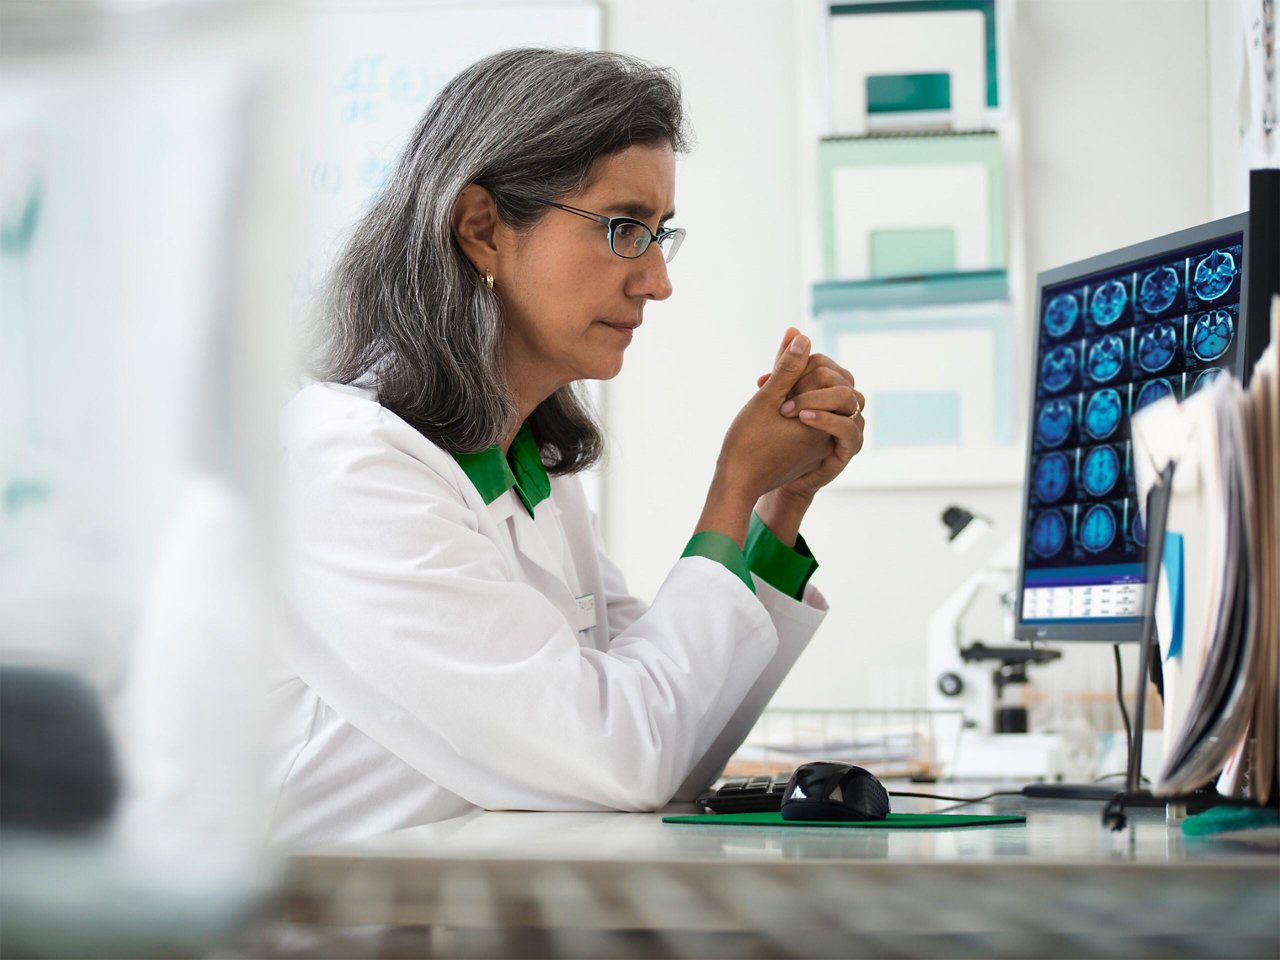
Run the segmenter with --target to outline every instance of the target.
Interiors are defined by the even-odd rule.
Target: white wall
[[[725,426],[754,389],[755,375],[766,371],[785,327],[804,323],[804,297],[796,251],[801,227],[795,215],[796,155],[791,117],[794,101],[795,65],[791,13],[786,4],[762,0],[743,2],[692,2],[677,0],[637,3],[616,1],[606,4],[606,46],[673,67],[680,73],[698,145],[677,169],[677,221],[691,233],[670,271],[676,294],[668,301],[647,307],[645,323],[628,352],[624,374],[607,385],[605,401],[612,449],[605,484],[605,530],[614,552],[641,593],[652,594],[681,551],[697,519]],[[732,241],[742,231],[753,237],[746,243]]]
[[[1038,0],[1020,3],[1012,46],[1018,62],[1018,117],[1023,136],[1023,176],[1026,187],[1027,267],[1036,271],[1210,219],[1208,64],[1205,36],[1205,0]]]
[[[606,6],[606,46],[671,66],[681,74],[699,146],[679,165],[677,191],[678,220],[691,234],[672,270],[673,299],[650,307],[620,377],[605,388],[612,457],[603,475],[607,544],[641,594],[652,595],[693,529],[724,428],[766,368],[785,326],[806,324],[806,236],[803,155],[796,147],[799,86],[818,50],[794,4],[773,0],[608,0]],[[1233,0],[1022,0],[1012,5],[1013,122],[1021,145],[1024,284],[1035,271],[1238,210],[1240,177],[1229,150],[1210,148],[1210,131],[1223,136],[1221,112],[1229,81],[1210,77],[1206,24]],[[780,706],[909,706],[926,703],[925,630],[929,614],[995,547],[1017,530],[1020,489],[952,490],[941,488],[911,492],[830,490],[820,498],[803,529],[823,565],[816,580],[832,601],[832,614],[774,701]],[[1061,663],[1037,675],[1038,685],[1110,689],[1110,651],[1075,646]],[[953,501],[994,518],[998,527],[977,550],[959,557],[945,547],[939,513]],[[750,244],[721,244],[726,235],[746,231],[754,237]],[[1214,42],[1226,43],[1225,30],[1215,29]]]

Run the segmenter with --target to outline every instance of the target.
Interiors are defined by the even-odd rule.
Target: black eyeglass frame
[[[620,216],[612,217],[548,200],[540,200],[541,203],[606,226],[610,250],[618,257],[629,260],[637,259],[645,253],[653,243],[657,243],[664,256],[664,262],[671,262],[686,236],[686,228],[660,228],[656,234],[643,222],[632,217]],[[634,224],[643,229],[649,238],[642,249],[633,255],[622,254],[616,247],[614,241],[614,232],[617,227],[626,224]],[[664,242],[672,240],[669,248],[665,247]]]

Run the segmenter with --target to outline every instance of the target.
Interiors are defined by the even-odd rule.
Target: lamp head
[[[941,518],[948,531],[948,542],[952,549],[959,553],[967,551],[990,529],[991,523],[987,518],[977,515],[958,505],[951,505],[944,510]]]

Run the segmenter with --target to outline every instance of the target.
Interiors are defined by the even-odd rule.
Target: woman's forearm
[[[718,471],[709,488],[703,511],[694,532],[713,531],[723,533],[735,541],[740,547],[744,547],[751,512],[754,502],[754,495],[749,491],[741,489]]]
[[[789,494],[781,490],[775,490],[760,497],[755,506],[755,511],[774,536],[787,547],[794,548],[801,523],[813,499]]]

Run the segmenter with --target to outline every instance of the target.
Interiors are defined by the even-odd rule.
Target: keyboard
[[[788,772],[771,775],[765,775],[727,779],[719,788],[710,790],[698,798],[699,804],[715,813],[775,812],[780,809],[784,792],[792,774]]]

